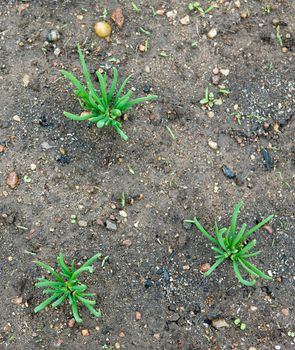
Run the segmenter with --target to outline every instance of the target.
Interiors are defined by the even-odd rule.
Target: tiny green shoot
[[[273,8],[269,5],[267,5],[263,8],[263,12],[268,15],[269,14],[271,13],[272,9]]]
[[[216,99],[213,92],[209,92],[209,88],[207,86],[205,90],[204,97],[198,102],[202,105],[203,105],[210,110],[213,106],[220,106],[223,102],[221,98],[218,98]]]
[[[134,11],[135,12],[139,14],[140,12],[141,14],[141,9],[133,2],[132,1],[131,5]]]
[[[194,220],[185,220],[185,222],[194,224],[203,235],[215,245],[211,248],[217,254],[215,257],[216,261],[207,272],[203,274],[208,277],[216,268],[226,260],[230,259],[233,265],[234,273],[239,282],[247,286],[252,286],[256,283],[256,279],[260,277],[266,280],[271,280],[271,277],[267,275],[248,261],[249,258],[259,255],[262,252],[258,251],[251,253],[249,251],[256,246],[256,240],[248,241],[249,237],[256,231],[262,227],[272,219],[273,215],[270,215],[252,228],[247,230],[247,225],[244,223],[238,231],[237,226],[237,220],[239,212],[244,202],[240,202],[235,206],[230,226],[226,228],[218,228],[217,222],[215,222],[215,237],[208,233],[195,216]],[[239,268],[244,269],[254,279],[247,280],[243,278]]]
[[[71,214],[70,221],[71,224],[76,224],[77,222],[77,217],[74,213],[72,216]]]
[[[130,165],[128,165],[128,169],[131,174],[135,175],[135,173],[133,169]]]
[[[276,37],[277,41],[281,47],[282,45],[283,47],[283,42],[282,37],[280,33],[280,27],[279,24],[276,28]]]
[[[166,128],[173,140],[177,139],[176,138],[175,134],[173,132],[169,126],[166,126]]]
[[[78,279],[81,273],[86,272],[86,271],[92,273],[93,269],[92,265],[97,259],[101,257],[101,253],[98,253],[89,259],[80,267],[76,268],[74,259],[70,266],[65,263],[62,253],[58,256],[57,261],[60,272],[58,272],[54,269],[46,264],[38,260],[33,261],[38,265],[51,274],[53,280],[45,278],[38,278],[38,282],[34,285],[39,288],[44,288],[43,293],[49,297],[33,310],[36,314],[51,304],[53,308],[57,307],[67,300],[71,306],[73,316],[77,323],[83,323],[78,311],[78,305],[81,304],[85,306],[95,317],[101,317],[101,311],[94,308],[96,301],[88,298],[89,297],[94,297],[95,293],[87,293],[88,286],[81,283]]]
[[[194,3],[189,3],[188,7],[189,11],[195,11],[200,13],[200,15],[204,17],[207,14],[216,8],[216,5],[211,5],[204,9],[203,8],[199,2],[192,2]]]
[[[142,27],[141,28],[140,26],[139,31],[149,36],[151,35],[151,32],[147,30]]]
[[[125,206],[125,194],[126,193],[122,192],[121,199],[121,204],[123,210]]]
[[[104,21],[108,15],[108,10],[105,8],[104,7],[103,14],[100,16],[98,17],[102,18]]]

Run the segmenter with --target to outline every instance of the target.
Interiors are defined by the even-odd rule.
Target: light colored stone
[[[213,142],[210,138],[208,141],[208,143],[209,147],[214,150],[217,150],[218,149],[218,145],[214,140]]]
[[[167,18],[169,19],[167,20],[175,20],[175,19],[177,15],[177,11],[175,10],[171,10],[173,11],[168,11],[166,14]]]
[[[217,30],[214,28],[212,28],[207,34],[208,38],[211,39],[215,38],[217,35]]]
[[[188,25],[190,23],[190,19],[189,15],[186,15],[186,16],[180,19],[180,23],[183,25]]]
[[[81,227],[87,227],[88,224],[87,221],[81,220],[78,221],[78,226]]]
[[[87,329],[82,329],[81,333],[82,335],[82,336],[86,337],[90,335],[89,330]]]
[[[228,76],[230,71],[228,70],[230,69],[220,69],[221,74],[225,76]]]
[[[229,326],[227,322],[223,319],[215,319],[217,320],[213,320],[212,323],[213,327],[218,328],[216,329],[224,328],[228,328]]]
[[[126,211],[122,210],[120,210],[119,213],[119,215],[123,217],[123,218],[127,218],[128,215],[127,215]]]
[[[21,120],[21,119],[18,115],[14,115],[12,119],[15,121],[20,122]]]

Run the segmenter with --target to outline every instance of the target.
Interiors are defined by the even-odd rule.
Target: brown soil
[[[294,331],[294,179],[295,3],[291,0],[239,1],[216,1],[220,7],[205,17],[187,10],[188,1],[135,1],[141,12],[134,12],[130,1],[50,0],[15,1],[2,0],[0,7],[0,83],[1,89],[0,152],[1,301],[0,348],[17,350],[32,349],[173,349],[193,350],[222,349],[290,349],[295,346],[290,331]],[[59,70],[65,68],[83,79],[75,45],[79,42],[84,51],[90,70],[118,68],[122,78],[134,73],[129,85],[139,97],[147,84],[160,97],[157,101],[144,104],[131,111],[123,128],[130,138],[126,144],[110,127],[99,131],[94,125],[73,122],[63,116],[63,111],[81,113],[70,83],[61,77]],[[259,281],[253,289],[238,285],[230,264],[225,264],[207,279],[199,271],[201,263],[214,262],[210,245],[196,229],[183,226],[183,220],[197,215],[205,227],[212,228],[216,218],[222,226],[229,224],[232,208],[241,198],[246,203],[238,221],[251,225],[271,213],[276,214],[270,225],[273,231],[261,230],[256,234],[261,256],[252,260],[261,268],[273,274],[272,282]],[[82,278],[97,295],[97,303],[105,315],[97,320],[82,308],[83,325],[69,328],[67,324],[72,316],[68,305],[34,314],[33,309],[42,301],[42,292],[33,285],[43,272],[31,262],[35,257],[54,266],[58,253],[63,252],[67,259],[82,261],[98,252],[110,257],[103,269],[98,261],[93,274]],[[104,7],[110,12],[119,6],[123,9],[125,23],[122,30],[113,25],[112,42],[98,39],[92,29]],[[207,86],[217,96],[217,86],[212,83],[212,78],[232,91],[222,105],[213,107],[214,117],[199,104]],[[6,178],[13,170],[18,174],[21,183],[13,190],[6,185]],[[62,37],[54,44],[44,44],[51,29],[58,29]],[[127,220],[120,216],[122,191],[126,197]],[[72,214],[87,222],[87,228],[69,222]],[[224,165],[236,173],[236,179],[228,179],[221,170]],[[117,230],[109,231],[99,222],[109,220],[117,225]],[[216,319],[224,319],[229,327],[217,329],[212,325]],[[243,332],[233,323],[237,317],[248,326]],[[206,37],[211,28],[217,28],[218,35],[211,40]],[[176,20],[169,21],[166,15],[170,10],[177,10]],[[137,48],[147,40],[149,48],[143,54]],[[218,151],[207,146],[209,139],[218,143]],[[153,9],[165,9],[165,15],[153,16]],[[191,20],[187,26],[179,22],[188,13]],[[271,158],[270,163],[264,164],[263,148]],[[212,71],[215,67],[223,70],[216,79]],[[88,329],[90,336],[82,337],[81,329]],[[14,297],[22,297],[20,305],[12,302]],[[284,48],[278,42],[278,24]],[[132,246],[123,245],[126,239],[131,240]],[[141,312],[141,319],[136,321],[136,312]],[[58,57],[53,53],[56,47],[60,49]],[[167,126],[172,130],[175,140],[169,132]],[[140,28],[151,33],[147,36]]]

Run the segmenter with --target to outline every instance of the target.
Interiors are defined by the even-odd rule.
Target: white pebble
[[[188,25],[190,23],[190,19],[189,15],[186,16],[180,19],[180,23],[183,25]]]
[[[208,38],[211,39],[215,38],[217,35],[217,30],[214,28],[212,28],[207,34]]]
[[[21,120],[21,119],[18,115],[14,115],[13,118],[14,121],[20,122]]]

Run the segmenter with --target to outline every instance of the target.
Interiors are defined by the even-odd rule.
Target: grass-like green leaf
[[[218,240],[217,240],[208,233],[199,222],[196,217],[192,220],[186,220],[183,222],[189,223],[193,223],[200,231],[203,235],[213,243],[217,245],[219,245]]]
[[[52,268],[46,264],[40,261],[36,260],[33,262],[35,263],[52,274],[57,280],[63,282],[63,278]]]
[[[261,222],[245,233],[242,238],[239,242],[239,243],[245,240],[246,239],[253,233],[262,227],[267,223],[273,218],[273,215],[271,215],[269,216],[261,221]]]
[[[247,286],[253,286],[256,282],[256,280],[249,281],[244,279],[241,274],[238,267],[238,263],[235,261],[233,261],[233,266],[235,274],[238,280],[243,284]]]
[[[207,272],[204,273],[204,276],[208,276],[224,261],[225,261],[226,258],[224,257],[222,257],[217,260],[216,261]]]
[[[232,218],[231,229],[231,235],[232,239],[234,239],[236,234],[236,230],[237,218],[240,210],[243,205],[243,202],[240,202],[235,206],[234,211]]]
[[[36,313],[39,312],[49,305],[51,303],[61,295],[61,293],[56,293],[54,294],[50,297],[44,301],[38,306],[34,309],[35,314]]]

